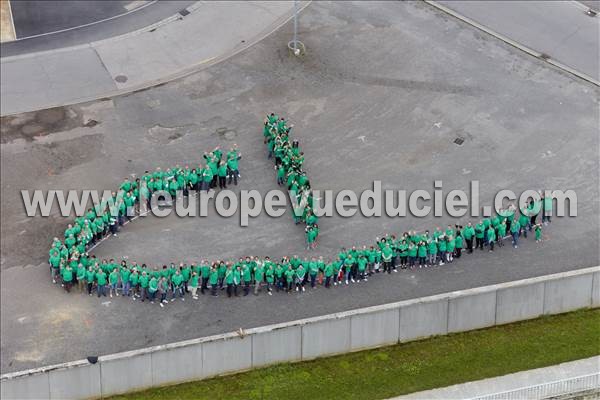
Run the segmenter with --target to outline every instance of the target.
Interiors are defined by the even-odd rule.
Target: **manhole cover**
[[[91,119],[87,121],[84,125],[86,127],[93,127],[97,125],[98,123],[99,122],[93,119]]]
[[[180,15],[185,17],[186,16],[190,14],[190,12],[186,9],[184,9],[180,11],[179,12]]]
[[[115,81],[120,82],[118,83],[123,83],[127,81],[128,80],[127,76],[123,75],[119,75],[115,77]]]
[[[459,146],[463,144],[465,139],[461,137],[457,137],[454,141],[455,144],[459,145]]]

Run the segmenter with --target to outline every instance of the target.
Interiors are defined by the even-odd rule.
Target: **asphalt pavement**
[[[542,54],[542,58],[555,60],[600,82],[600,48],[599,44],[600,30],[600,17],[587,15],[588,6],[575,1],[445,1],[436,2],[441,4],[482,25]]]
[[[314,2],[301,14],[299,34],[308,51],[300,60],[290,55],[286,47],[293,30],[289,23],[264,40],[223,62],[165,85],[101,101],[2,118],[1,172],[1,372],[6,372],[160,344],[212,334],[478,286],[599,265],[599,162],[598,109],[600,88],[526,54],[421,2]],[[493,253],[479,252],[449,266],[374,277],[369,282],[296,294],[227,299],[223,296],[171,303],[164,308],[127,299],[68,294],[50,282],[46,257],[51,238],[63,232],[68,221],[54,213],[50,218],[26,218],[20,196],[20,189],[114,188],[124,177],[150,169],[200,161],[203,150],[237,143],[242,152],[240,189],[258,189],[262,194],[275,187],[275,172],[262,141],[262,119],[270,110],[285,116],[295,124],[294,132],[306,153],[305,165],[314,188],[362,190],[375,179],[382,180],[386,189],[433,189],[433,180],[442,179],[444,190],[467,189],[471,179],[481,181],[481,204],[488,204],[499,189],[574,189],[578,196],[578,218],[557,218],[545,231],[545,242],[524,241],[516,250],[507,246]],[[94,251],[99,257],[123,257],[157,264],[168,261],[193,261],[201,258],[293,254],[305,256],[303,231],[288,218],[257,217],[244,229],[235,218],[225,219],[212,215],[205,218],[149,218],[129,224],[118,237],[109,239]],[[445,218],[331,218],[322,218],[320,246],[314,254],[333,255],[342,245],[367,244],[383,233],[425,228],[455,222]],[[459,146],[453,142],[459,136],[466,140]]]
[[[18,24],[21,27],[31,25],[31,31],[27,31],[15,41],[0,43],[1,57],[7,57],[71,47],[99,41],[132,32],[157,23],[194,4],[196,1],[186,0],[180,1],[170,0],[168,1],[68,1],[13,1],[13,10],[16,8],[21,20]],[[57,8],[52,7],[50,3],[59,3]],[[74,3],[72,8],[68,7],[67,3]],[[51,17],[46,22],[46,17]]]

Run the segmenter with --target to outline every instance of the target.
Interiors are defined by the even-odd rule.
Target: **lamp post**
[[[293,40],[288,43],[288,48],[292,51],[295,56],[298,56],[304,53],[305,47],[303,43],[299,41],[297,37],[298,21],[298,0],[294,0],[294,14],[293,18],[294,28]]]

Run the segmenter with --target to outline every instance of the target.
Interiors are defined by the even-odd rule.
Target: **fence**
[[[555,398],[563,395],[597,391],[600,390],[600,372],[596,373],[537,385],[491,394],[470,399],[471,400],[518,400],[522,399],[535,400],[539,400],[551,398]]]
[[[432,296],[251,329],[242,334],[229,333],[100,357],[96,365],[83,360],[2,375],[0,379],[1,395],[2,399],[54,399],[99,397],[241,371],[281,362],[290,362],[404,342],[426,337],[481,328],[533,318],[548,314],[556,314],[583,308],[600,306],[600,266]]]

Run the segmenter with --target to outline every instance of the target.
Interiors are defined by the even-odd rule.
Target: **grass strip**
[[[442,336],[375,349],[297,363],[281,364],[248,372],[117,396],[111,399],[226,399],[230,400],[237,399],[379,399],[532,369],[594,356],[600,354],[600,309],[589,309],[479,330]]]

